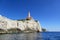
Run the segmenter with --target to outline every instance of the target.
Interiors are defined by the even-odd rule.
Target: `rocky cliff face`
[[[31,19],[32,20],[28,20],[18,21],[18,28],[20,28],[22,30],[29,30],[27,29],[37,31],[43,31],[41,30],[41,26],[38,20],[37,23],[35,20]]]
[[[39,22],[40,21],[37,21],[33,19],[27,20],[28,19],[18,20],[12,20],[0,15],[0,29],[6,30],[6,31],[10,29],[17,28],[21,30],[22,31],[37,31],[41,32],[42,30],[41,26]]]

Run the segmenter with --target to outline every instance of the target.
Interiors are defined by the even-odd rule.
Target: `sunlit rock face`
[[[29,30],[27,29],[32,30],[39,31],[37,30],[42,31],[41,28],[40,24],[37,20],[37,23],[36,21],[31,19],[32,20],[30,20],[18,21],[18,23],[17,27],[21,29],[22,30]]]
[[[18,27],[17,26],[17,22],[14,20],[12,20],[0,15],[0,29],[8,30],[7,29]]]
[[[25,19],[21,20],[12,20],[0,15],[0,29],[7,30],[13,28],[17,28],[23,31],[29,31],[27,30],[31,31],[29,30],[34,31],[40,31],[41,33],[42,30],[41,26],[39,22],[40,21],[37,21],[33,19],[28,19],[30,20]]]

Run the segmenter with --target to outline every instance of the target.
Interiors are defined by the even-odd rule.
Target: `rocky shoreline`
[[[39,31],[14,31],[16,32],[12,31],[3,31],[1,32],[0,33],[1,34],[10,34],[21,33],[28,33],[37,32]]]
[[[37,33],[41,31],[37,30],[39,31],[31,30],[25,30],[23,31],[17,28],[13,28],[15,29],[10,29],[6,30],[0,29],[0,34],[10,34],[21,33],[28,33],[37,32]],[[42,29],[42,32],[46,32],[46,29]]]

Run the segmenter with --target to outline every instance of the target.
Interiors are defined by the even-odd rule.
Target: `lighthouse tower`
[[[27,19],[26,17],[27,20],[31,20],[32,18],[30,15],[30,10],[28,13]]]

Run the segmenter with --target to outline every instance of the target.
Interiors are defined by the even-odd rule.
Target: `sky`
[[[60,31],[60,0],[0,0],[0,15],[2,15],[11,19],[15,20],[22,19],[26,18],[29,11],[30,11],[31,15],[34,19],[39,21],[42,27],[43,28],[44,28],[48,31]]]

